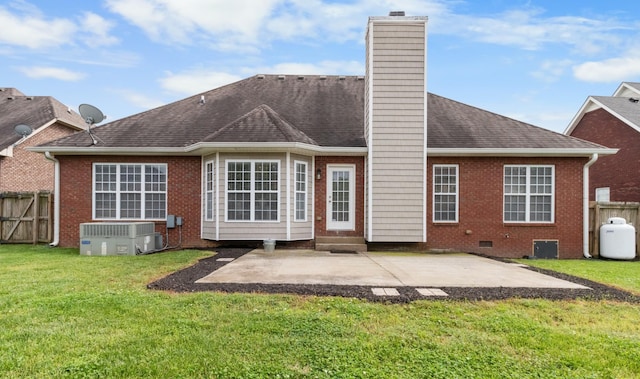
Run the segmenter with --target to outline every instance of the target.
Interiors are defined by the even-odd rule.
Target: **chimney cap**
[[[389,16],[405,16],[405,12],[403,11],[390,11],[389,14]]]

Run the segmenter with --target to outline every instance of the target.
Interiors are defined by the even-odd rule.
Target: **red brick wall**
[[[460,158],[428,157],[428,204],[427,249],[449,249],[470,252],[476,252],[498,257],[520,257],[532,255],[532,240],[558,240],[559,258],[578,258],[582,256],[582,174],[587,158],[550,158],[546,159],[518,158]],[[503,168],[504,164],[555,164],[555,222],[551,224],[525,224],[511,225],[503,222]],[[432,169],[434,164],[459,164],[459,222],[454,224],[432,223]],[[480,247],[480,241],[491,241],[492,247]]]
[[[314,227],[316,236],[349,236],[364,237],[364,157],[332,157],[320,156],[315,159],[316,170],[320,169],[322,172],[322,176],[321,180],[315,179],[315,216],[316,218]],[[351,231],[326,231],[326,186],[327,180],[326,176],[328,164],[351,164],[355,165],[356,184],[355,183],[356,191],[355,197],[356,201],[355,208],[355,230]]]
[[[79,223],[93,222],[92,217],[92,162],[117,163],[121,162],[132,163],[166,163],[168,167],[168,214],[173,214],[183,218],[182,236],[182,247],[201,247],[212,246],[213,242],[200,239],[201,225],[201,157],[106,157],[84,156],[59,156],[62,181],[60,190],[61,198],[60,246],[79,247]],[[169,244],[176,245],[179,241],[179,229],[169,229]],[[166,242],[165,227],[165,222],[156,222],[156,231],[163,233],[163,241]]]
[[[31,136],[26,140],[13,148],[13,157],[0,157],[0,192],[10,191],[16,192],[54,191],[54,164],[45,158],[44,154],[28,151],[25,148],[38,145],[73,133],[73,129],[57,124],[53,124],[40,132]]]
[[[640,201],[640,133],[618,119],[602,108],[586,113],[571,134],[572,136],[597,143],[612,148],[620,149],[618,153],[611,156],[601,157],[590,167],[589,178],[589,200],[595,200],[595,188],[602,187],[610,187],[610,201],[629,201],[636,202]]]

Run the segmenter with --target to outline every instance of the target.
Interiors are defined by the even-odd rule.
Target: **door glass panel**
[[[349,177],[349,171],[334,171],[332,181],[332,221],[345,222],[349,222],[349,212],[350,208],[349,199],[349,193],[350,189],[349,186],[350,182]]]

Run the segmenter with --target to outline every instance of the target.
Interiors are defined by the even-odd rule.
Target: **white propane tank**
[[[635,228],[631,225],[626,223],[626,219],[619,217],[610,217],[605,224],[600,227],[600,256],[604,258],[627,260],[635,259]]]

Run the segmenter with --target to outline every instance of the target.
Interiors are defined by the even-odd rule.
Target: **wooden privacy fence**
[[[592,254],[599,255],[600,247],[600,226],[606,223],[608,218],[613,217],[619,217],[623,218],[630,224],[634,226],[636,234],[635,238],[636,242],[636,255],[640,255],[640,246],[637,242],[640,235],[640,203],[636,202],[590,202],[589,213],[589,249]]]
[[[53,231],[53,195],[49,192],[37,192],[33,193],[21,192],[6,192],[0,194],[0,243],[32,243],[34,244],[51,242]]]

